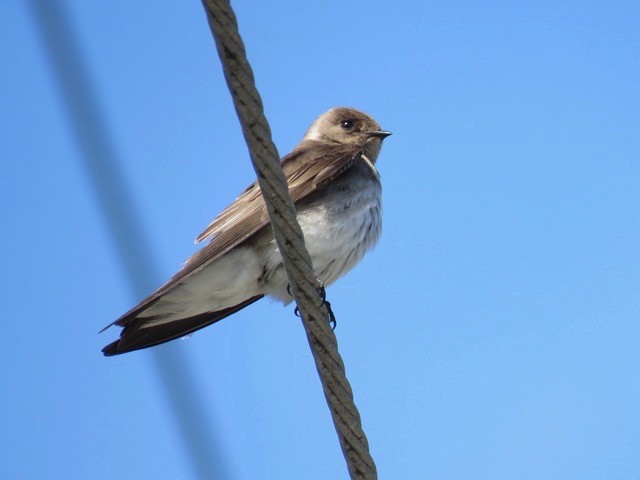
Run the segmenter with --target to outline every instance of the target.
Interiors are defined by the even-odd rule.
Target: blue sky
[[[377,248],[352,272],[327,291],[338,320],[338,340],[381,478],[496,479],[636,479],[640,470],[640,324],[640,88],[640,6],[635,2],[349,2],[234,2],[240,27],[281,155],[294,146],[315,117],[334,105],[351,105],[369,113],[395,134],[386,141],[378,163],[384,185],[384,234]],[[27,479],[197,478],[159,374],[158,357],[185,359],[177,380],[192,384],[197,396],[177,394],[209,435],[210,459],[221,479],[345,479],[346,470],[300,321],[290,309],[265,300],[208,329],[163,348],[106,359],[99,352],[118,332],[96,333],[141,299],[132,290],[100,208],[29,2],[2,2],[0,123],[3,132],[0,182],[2,238],[4,345],[0,350],[2,427],[0,477]],[[195,249],[193,239],[254,177],[200,2],[65,2],[101,111],[138,212],[156,272],[148,291],[162,284]]]

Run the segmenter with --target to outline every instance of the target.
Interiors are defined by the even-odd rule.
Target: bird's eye
[[[344,129],[352,129],[354,125],[354,124],[353,120],[345,120],[341,122],[341,127]]]

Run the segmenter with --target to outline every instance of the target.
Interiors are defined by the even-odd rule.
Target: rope
[[[236,18],[228,0],[203,0],[208,19],[222,64],[225,76],[244,135],[263,196],[269,213],[274,234],[283,262],[303,323],[351,478],[370,480],[377,479],[376,466],[370,454],[366,436],[362,429],[360,417],[353,400],[353,394],[345,373],[345,367],[337,348],[337,340],[328,322],[328,312],[320,295],[309,254],[305,247],[303,234],[296,218],[294,205],[288,193],[288,185],[280,164],[280,158],[272,139],[269,125],[264,115],[262,101],[256,88],[252,70],[247,60],[243,43],[238,31]]]

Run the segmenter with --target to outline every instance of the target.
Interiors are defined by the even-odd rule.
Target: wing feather
[[[196,243],[211,238],[210,243],[190,257],[181,269],[165,284],[113,323],[120,326],[125,326],[136,319],[137,315],[151,306],[164,294],[195,271],[200,269],[235,247],[248,240],[269,225],[269,217],[259,186],[256,181],[244,191],[233,203],[217,216],[197,238]],[[314,141],[305,141],[280,161],[289,185],[289,192],[295,204],[325,186],[361,159],[362,150],[358,147],[349,145],[330,145]]]

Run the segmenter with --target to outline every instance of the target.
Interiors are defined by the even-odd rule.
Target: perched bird
[[[118,340],[104,347],[103,354],[110,356],[157,345],[189,334],[236,312],[266,295],[288,304],[292,299],[279,251],[275,242],[266,208],[258,184],[254,182],[197,237],[196,243],[210,239],[209,243],[189,259],[180,271],[165,284],[112,324],[123,327]],[[328,111],[315,120],[298,145],[281,161],[316,276],[325,285],[329,285],[350,270],[378,240],[381,233],[381,182],[375,165],[383,139],[392,133],[382,130],[373,118],[355,109],[339,107]]]

